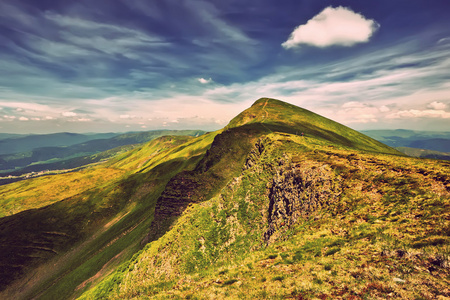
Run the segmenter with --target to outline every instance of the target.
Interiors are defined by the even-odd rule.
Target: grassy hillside
[[[86,171],[85,184],[69,198],[55,197],[52,205],[42,206],[30,196],[46,188],[46,182],[22,188],[30,194],[21,201],[35,208],[0,219],[0,262],[3,272],[0,276],[6,289],[0,298],[26,298],[49,299],[73,298],[90,299],[223,299],[375,299],[379,298],[434,299],[439,295],[450,296],[448,263],[450,222],[450,176],[448,163],[408,158],[399,152],[349,128],[308,111],[274,99],[263,98],[235,118],[222,130],[199,137],[164,137],[122,154],[107,162]],[[88,185],[109,171],[118,172],[105,182]],[[53,180],[67,181],[63,177],[53,176]]]
[[[151,243],[94,288],[83,295],[80,299],[220,299],[224,298],[237,299],[374,299],[379,298],[434,299],[439,295],[449,296],[448,264],[450,203],[450,184],[449,163],[424,161],[400,156],[391,149],[312,114],[293,108],[294,116],[284,110],[287,104],[262,98],[251,108],[235,118],[217,140],[237,130],[254,130],[254,143],[243,159],[237,155],[241,168],[235,168],[225,185],[219,184],[204,197],[191,197],[191,202],[180,195],[189,185],[170,192],[172,202],[183,203],[183,211],[170,214],[177,216],[165,234]],[[166,214],[172,208],[165,197],[160,197],[154,214]],[[241,138],[229,138],[225,144],[232,152],[233,146],[242,142]],[[216,161],[225,165],[224,160],[233,161],[218,154]],[[283,125],[281,115],[287,115],[286,122],[290,126]],[[347,141],[351,141],[354,148],[368,150],[364,151],[352,149]],[[305,136],[298,135],[296,130],[303,130]],[[334,135],[329,132],[343,132],[342,136]],[[301,123],[307,117],[310,123]],[[332,141],[325,139],[331,135]]]
[[[275,132],[284,132],[299,135],[303,134],[308,137],[312,137],[318,140],[322,140],[326,143],[341,145],[355,149],[386,153],[399,154],[399,152],[375,140],[348,127],[316,114],[307,110],[278,100],[267,98],[261,98],[253,104],[251,108],[246,110],[233,119],[226,128],[230,128],[240,126],[244,124],[251,124],[256,123],[264,125],[269,130]]]
[[[97,286],[83,295],[82,299],[147,299],[367,299],[435,299],[440,295],[450,297],[449,282],[450,182],[449,164],[383,154],[365,153],[330,144],[325,146],[314,138],[282,133],[271,133],[259,139],[247,156],[240,172],[217,194],[206,201],[191,204],[165,235],[151,243]]]
[[[39,297],[43,299],[57,299],[64,295],[82,292],[87,279],[110,271],[117,263],[129,258],[142,247],[140,242],[144,238],[151,223],[155,202],[169,179],[180,171],[194,167],[214,138],[214,133],[197,138],[178,136],[162,137],[102,164],[79,172],[35,179],[4,186],[13,198],[22,188],[24,194],[20,196],[19,200],[3,198],[3,202],[13,203],[15,210],[29,209],[0,219],[0,265],[2,265],[0,276],[2,288],[9,286],[0,296],[0,298],[22,298]],[[11,211],[5,208],[3,213],[8,215]],[[53,194],[53,198],[49,200],[48,193]]]
[[[9,175],[19,175],[31,172],[37,172],[45,170],[58,170],[66,168],[68,165],[72,168],[81,166],[86,163],[98,161],[100,155],[93,155],[111,149],[127,145],[141,144],[162,136],[171,135],[181,135],[198,136],[206,133],[199,130],[156,130],[154,131],[130,133],[116,135],[113,137],[84,141],[80,143],[62,147],[35,147],[30,151],[4,155],[0,155],[0,172]],[[37,136],[38,144],[44,143],[46,136]],[[58,136],[65,135],[61,134],[54,134],[50,142]],[[91,139],[95,136],[103,136],[99,134],[97,135],[89,136]],[[6,144],[9,140],[4,141]],[[44,138],[44,141],[39,140]]]

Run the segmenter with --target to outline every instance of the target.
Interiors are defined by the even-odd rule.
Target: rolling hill
[[[119,135],[116,133],[84,134],[69,133],[65,132],[63,133],[35,135],[24,135],[4,134],[0,135],[0,155],[26,152],[36,148],[47,147],[69,146],[97,139],[107,139]]]
[[[274,99],[262,98],[232,120],[224,129],[197,137],[177,136],[161,137],[104,162],[77,172],[22,181],[1,187],[0,252],[2,299],[59,299],[63,298],[100,299],[339,299],[395,298],[402,299],[449,297],[450,164],[446,162],[411,158],[363,134],[306,110]]]
[[[432,150],[421,149],[417,148],[405,147],[396,147],[396,149],[405,154],[410,156],[424,158],[437,159],[446,160],[450,160],[450,152],[443,152]]]
[[[30,151],[11,154],[0,155],[0,171],[4,176],[9,175],[18,176],[26,173],[35,172],[39,172],[45,170],[56,170],[79,167],[90,163],[97,162],[106,156],[98,153],[117,148],[116,151],[121,151],[120,147],[128,145],[140,144],[165,135],[187,135],[198,136],[205,133],[199,130],[156,130],[154,131],[140,132],[121,134],[114,136],[110,138],[94,139],[79,143],[66,146],[54,147],[49,146],[45,147],[35,148]],[[48,136],[38,136],[36,138],[40,144],[44,143]],[[51,135],[54,138],[73,134],[64,133]],[[110,134],[99,134],[94,136],[107,136]],[[30,138],[34,136],[24,138],[28,143]],[[8,143],[9,139],[3,142]],[[60,144],[65,140],[63,138]],[[54,140],[50,139],[49,143]],[[79,135],[83,138],[85,136]]]
[[[392,147],[403,147],[423,149],[444,152],[450,152],[450,132],[419,131],[407,130],[397,130],[374,130],[360,131],[367,135]]]

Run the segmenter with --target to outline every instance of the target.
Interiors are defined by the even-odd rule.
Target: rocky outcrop
[[[335,173],[328,165],[317,162],[307,161],[295,164],[290,163],[285,160],[281,160],[278,168],[269,188],[269,197],[268,226],[264,236],[265,242],[269,244],[276,240],[280,235],[297,222],[298,218],[306,218],[319,209],[328,205],[337,200],[341,192],[340,181],[338,177]]]
[[[244,168],[242,169],[246,170],[251,168],[257,164],[261,156],[265,149],[265,144],[263,140],[259,139],[256,143],[253,148],[250,152],[245,161]]]

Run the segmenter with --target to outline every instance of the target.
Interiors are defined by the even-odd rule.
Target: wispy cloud
[[[327,47],[335,45],[342,46],[351,46],[358,43],[368,42],[373,33],[379,28],[379,24],[375,20],[366,19],[363,15],[356,13],[349,8],[339,6],[338,8],[328,7],[308,21],[306,24],[300,25],[292,32],[288,40],[281,45],[287,49],[298,47],[301,45],[308,45],[318,47]]]
[[[449,112],[442,110],[430,109],[422,110],[412,109],[410,110],[401,110],[391,114],[387,115],[388,120],[389,119],[403,119],[426,118],[430,118],[449,119],[450,117],[450,112]]]
[[[297,52],[284,50],[306,45],[323,48],[334,45],[348,46],[369,41],[378,27],[377,23],[348,8],[327,8],[295,29],[281,48],[281,37],[287,37],[296,23],[292,23],[293,17],[279,20],[286,12],[260,7],[260,1],[242,4],[200,0],[192,2],[172,0],[153,2],[140,0],[120,1],[77,1],[43,9],[33,2],[5,0],[0,2],[0,26],[3,30],[0,36],[0,72],[9,76],[0,76],[0,108],[4,130],[20,128],[51,130],[68,126],[76,131],[129,130],[162,128],[219,128],[259,97],[274,97],[302,106],[346,124],[357,127],[401,121],[405,118],[445,120],[449,107],[448,71],[450,67],[448,34],[435,34],[435,41],[421,47],[415,35],[398,40],[397,44],[383,44],[372,46],[321,50],[319,55],[311,55],[312,49]]]
[[[446,48],[436,48],[426,53],[410,53],[407,44],[402,47],[386,48],[383,53],[379,52],[365,54],[329,64],[317,65],[302,69],[288,70],[281,68],[272,75],[266,76],[256,81],[226,85],[216,84],[208,86],[209,79],[201,78],[195,78],[199,83],[201,79],[206,83],[197,89],[190,79],[185,82],[177,82],[178,88],[168,88],[163,91],[152,89],[123,93],[113,97],[81,98],[68,99],[66,104],[60,103],[56,105],[32,104],[4,101],[0,103],[0,107],[8,108],[8,116],[33,118],[45,119],[49,111],[57,112],[51,116],[56,123],[65,114],[72,121],[80,121],[95,120],[91,116],[96,116],[105,122],[136,129],[144,126],[148,129],[166,127],[174,128],[185,127],[196,128],[200,127],[212,129],[222,127],[234,116],[260,97],[272,97],[281,99],[317,112],[345,124],[363,128],[371,124],[381,124],[385,126],[405,118],[428,118],[447,120],[448,94],[450,87],[445,80],[450,62],[446,56]],[[426,58],[419,63],[405,64],[405,62],[416,62],[421,55]],[[366,66],[360,61],[371,61],[370,65]],[[360,76],[350,76],[356,73]],[[22,112],[16,111],[20,107]]]
[[[78,115],[74,112],[68,111],[70,112],[64,112],[63,111],[62,116],[67,117],[74,117]]]

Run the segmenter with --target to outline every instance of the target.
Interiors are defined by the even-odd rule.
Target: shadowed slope
[[[214,133],[197,138],[177,136],[160,138],[95,167],[92,172],[86,172],[85,176],[95,183],[95,176],[106,176],[110,169],[120,171],[107,182],[97,186],[88,184],[72,196],[47,206],[29,210],[0,219],[0,287],[4,288],[17,280],[0,298],[25,298],[38,297],[44,299],[56,299],[63,295],[70,296],[78,285],[93,276],[104,266],[116,260],[120,261],[128,258],[141,247],[140,242],[145,235],[152,220],[155,201],[170,178],[182,170],[194,168],[212,141]],[[69,175],[65,176],[53,175],[48,183],[60,182],[70,188],[71,182],[64,182]],[[46,189],[44,178],[39,178],[40,185],[32,185],[35,180],[28,182],[28,187],[37,191]],[[26,181],[14,184],[27,185]],[[39,207],[40,202],[36,202],[34,207]],[[32,197],[25,201],[34,201]]]

